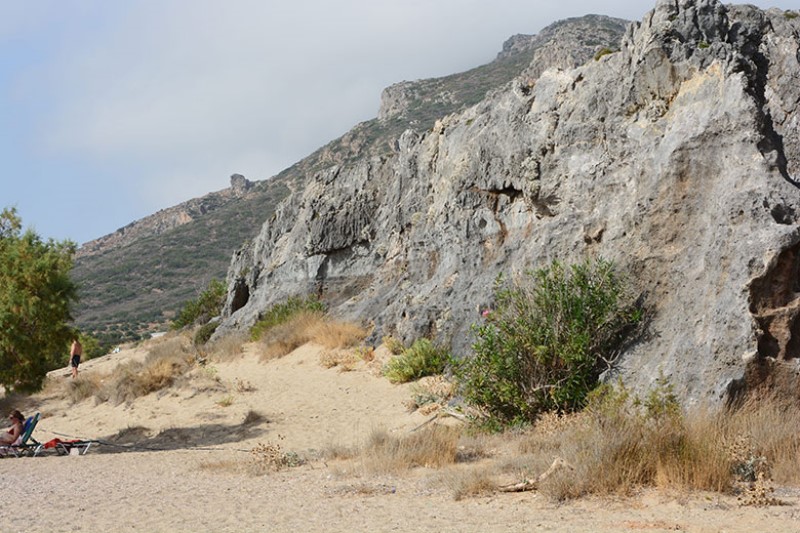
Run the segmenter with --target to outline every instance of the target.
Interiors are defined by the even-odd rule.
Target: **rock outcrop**
[[[622,356],[617,372],[630,385],[644,390],[661,374],[670,380],[687,403],[726,398],[731,391],[771,379],[796,376],[800,347],[800,192],[797,181],[800,163],[800,20],[777,10],[762,11],[752,6],[726,6],[715,0],[661,0],[642,22],[631,24],[618,50],[571,70],[549,69],[534,78],[525,75],[463,112],[447,116],[422,135],[409,130],[397,140],[395,154],[326,169],[285,200],[254,241],[234,255],[228,275],[229,297],[221,332],[249,326],[271,304],[294,294],[319,293],[336,313],[348,318],[373,322],[375,339],[390,333],[408,341],[424,335],[450,341],[458,354],[468,354],[471,325],[491,300],[492,284],[499,272],[513,275],[556,259],[570,262],[597,255],[613,260],[637,282],[653,315],[646,336]]]
[[[443,110],[442,116],[476,103],[490,90],[495,89],[500,81],[504,82],[521,73],[515,66],[519,64],[523,67],[530,65],[524,76],[535,79],[544,69],[555,67],[564,69],[573,68],[583,64],[599,52],[616,48],[629,21],[600,15],[587,15],[583,17],[566,19],[549,25],[536,35],[515,35],[507,40],[493,62],[466,72],[442,78],[400,82],[383,90],[377,119],[385,121],[395,118],[408,119],[415,126],[421,110]]]

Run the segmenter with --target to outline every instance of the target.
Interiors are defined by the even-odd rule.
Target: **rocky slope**
[[[268,305],[294,294],[319,293],[341,316],[374,321],[376,338],[390,333],[408,340],[424,335],[450,340],[459,354],[467,351],[470,324],[490,301],[492,283],[499,272],[514,274],[557,258],[571,263],[587,256],[611,258],[636,280],[653,314],[647,336],[622,356],[619,374],[641,390],[663,373],[688,403],[722,398],[740,386],[794,375],[800,350],[800,284],[796,281],[800,266],[800,192],[794,179],[800,171],[800,21],[793,13],[742,6],[726,6],[715,0],[660,0],[643,21],[630,25],[619,50],[575,69],[536,69],[540,76],[523,75],[470,108],[437,121],[431,131],[408,130],[398,138],[393,153],[327,167],[282,203],[254,241],[235,254],[228,273],[229,297],[221,333],[250,325]]]
[[[437,119],[476,104],[489,92],[502,86],[525,71],[536,56],[536,63],[573,67],[585,62],[601,49],[617,46],[624,30],[624,21],[600,16],[588,16],[555,23],[535,36],[518,36],[509,40],[495,61],[465,72],[441,78],[403,83],[402,108],[391,114],[387,109],[397,89],[387,89],[379,118],[359,124],[342,137],[331,142],[273,178],[252,183],[239,176],[233,177],[231,188],[180,204],[130,224],[109,235],[83,245],[79,251],[74,277],[81,287],[81,301],[75,311],[77,325],[84,330],[101,337],[106,344],[114,344],[165,327],[165,323],[185,301],[196,297],[210,279],[224,277],[232,251],[257,234],[262,223],[274,213],[276,204],[293,189],[301,189],[314,175],[334,165],[345,165],[371,157],[390,157],[399,137],[407,128],[421,133],[430,129]]]
[[[135,221],[119,229],[112,233],[83,244],[76,253],[76,259],[107,252],[131,244],[139,239],[161,235],[173,229],[196,220],[201,217],[223,207],[231,201],[244,198],[254,192],[253,183],[240,174],[233,174],[230,179],[230,187],[217,192],[210,193],[202,197],[190,200]]]
[[[99,338],[104,345],[112,345],[138,338],[149,331],[160,330],[184,302],[195,298],[211,279],[223,279],[231,253],[245,241],[255,235],[262,220],[273,212],[276,204],[289,193],[285,179],[252,183],[237,175],[233,175],[230,188],[188,201],[130,224],[114,233],[85,244],[79,249],[72,275],[79,287],[80,300],[74,314],[79,328]]]

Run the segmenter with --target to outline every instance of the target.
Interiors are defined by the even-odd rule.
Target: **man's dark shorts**
[[[73,355],[70,362],[72,367],[76,368],[79,366],[81,357],[80,355]]]

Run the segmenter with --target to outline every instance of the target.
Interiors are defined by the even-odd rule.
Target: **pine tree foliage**
[[[22,222],[15,209],[6,208],[0,214],[0,384],[8,390],[34,390],[40,387],[47,372],[66,363],[68,345],[75,333],[67,324],[71,320],[70,305],[76,298],[77,290],[70,278],[75,246],[71,241],[58,242],[51,239],[44,241],[31,229],[22,230]]]

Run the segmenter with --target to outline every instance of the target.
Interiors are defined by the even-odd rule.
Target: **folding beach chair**
[[[19,444],[5,445],[0,446],[0,455],[5,456],[12,455],[16,457],[27,456],[36,456],[42,450],[42,444],[32,438],[32,433],[39,421],[40,417],[40,412],[26,419],[23,425],[23,432]]]
[[[57,438],[43,444],[43,449],[54,449],[58,455],[70,455],[74,454],[81,455],[85,455],[93,445],[99,443],[99,441],[93,440],[64,440]]]

